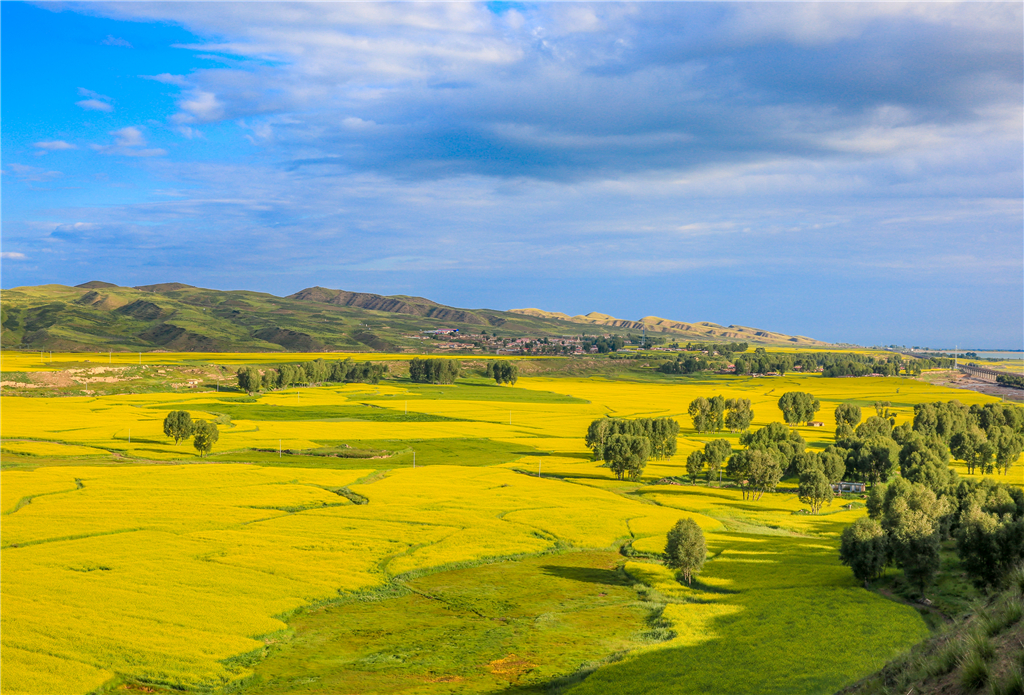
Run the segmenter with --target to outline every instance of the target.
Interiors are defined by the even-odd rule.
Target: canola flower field
[[[606,692],[647,673],[669,692],[831,692],[872,671],[927,633],[918,614],[861,589],[837,559],[838,533],[865,511],[834,506],[816,518],[801,513],[795,494],[769,494],[757,502],[743,501],[736,490],[655,484],[663,477],[684,475],[686,455],[712,437],[736,440],[734,433],[694,434],[685,412],[692,397],[719,395],[752,399],[756,428],[780,419],[776,401],[787,390],[811,391],[821,400],[824,428],[799,427],[811,447],[827,445],[837,404],[890,401],[901,422],[910,420],[914,403],[939,400],[987,403],[993,398],[898,378],[827,379],[800,375],[766,379],[721,378],[644,381],[566,378],[523,378],[513,389],[471,378],[450,386],[421,385],[402,380],[284,390],[250,398],[238,393],[172,393],[60,398],[3,397],[0,488],[2,567],[2,692],[7,693],[88,693],[107,684],[128,683],[198,691],[258,683],[268,646],[291,638],[288,617],[304,608],[376,592],[405,578],[486,560],[580,549],[610,549],[627,542],[638,552],[660,552],[668,529],[681,517],[693,517],[709,537],[710,560],[698,586],[682,588],[656,564],[628,562],[628,575],[672,599],[663,613],[677,637],[633,651],[628,658],[599,669],[571,692]],[[676,456],[648,464],[643,485],[616,481],[583,447],[587,423],[605,414],[621,417],[675,417],[683,427]],[[161,432],[164,415],[179,408],[220,423],[221,436],[210,459],[199,459],[187,442],[176,446]],[[425,680],[412,671],[406,680],[362,678],[360,692],[453,692],[448,676]],[[402,452],[381,458],[338,458],[292,454],[348,446]],[[487,671],[452,675],[470,692],[498,691],[501,679]],[[530,657],[540,675],[557,672],[552,664],[539,647]],[[741,684],[739,674],[756,667],[759,677]],[[432,451],[413,468],[412,450]],[[749,650],[764,643],[753,667]]]

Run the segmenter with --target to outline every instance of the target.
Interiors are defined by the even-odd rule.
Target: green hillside
[[[461,334],[498,334],[504,338],[639,333],[634,326],[587,326],[564,319],[485,309],[456,309],[420,297],[379,295],[311,287],[284,298],[260,292],[210,290],[177,283],[127,287],[96,281],[73,287],[54,285],[16,288],[2,291],[2,332],[0,342],[3,348],[63,351],[88,350],[152,350],[220,352],[281,351],[402,351],[431,352],[436,345],[424,332],[442,328],[459,329]],[[705,335],[666,331],[668,339],[714,339]],[[788,335],[771,340],[763,344],[794,344]]]

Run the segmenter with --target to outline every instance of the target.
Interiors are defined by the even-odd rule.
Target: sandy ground
[[[1008,401],[1024,402],[1024,390],[1005,387],[989,382],[970,377],[967,375],[950,371],[930,375],[924,380],[934,385],[971,390],[990,395],[1003,398]]]

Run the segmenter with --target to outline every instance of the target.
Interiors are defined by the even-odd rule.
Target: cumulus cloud
[[[0,252],[0,259],[11,260],[24,260],[27,258],[25,254],[18,252]]]

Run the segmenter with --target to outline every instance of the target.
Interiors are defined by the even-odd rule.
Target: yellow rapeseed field
[[[803,581],[850,584],[833,558],[837,532],[864,511],[831,505],[819,518],[798,514],[802,506],[792,494],[770,494],[757,502],[743,501],[735,491],[673,485],[649,485],[626,497],[633,485],[613,480],[608,470],[590,460],[582,439],[589,421],[607,414],[624,417],[675,417],[683,427],[676,456],[648,464],[646,481],[685,474],[685,456],[712,437],[736,440],[735,434],[695,435],[685,414],[688,401],[700,395],[750,398],[757,428],[780,418],[776,399],[787,390],[811,391],[821,400],[824,428],[798,428],[812,446],[829,443],[837,404],[890,401],[902,423],[911,419],[914,402],[957,399],[969,404],[995,400],[972,392],[941,389],[909,379],[830,379],[800,375],[773,379],[716,379],[645,383],[597,378],[523,378],[514,390],[465,385],[425,387],[403,381],[291,389],[242,400],[238,394],[176,393],[56,398],[2,397],[1,451],[19,455],[20,466],[33,457],[62,457],[67,465],[1,472],[3,693],[86,693],[113,677],[180,688],[212,688],[239,681],[251,673],[245,655],[261,655],[266,640],[288,627],[281,618],[300,607],[380,586],[405,573],[498,557],[570,547],[608,547],[629,540],[637,550],[660,552],[668,529],[680,518],[690,516],[708,533],[718,570],[701,580],[725,586],[758,569],[757,558],[781,557],[794,542],[814,558]],[[180,409],[222,423],[214,455],[278,449],[308,449],[345,442],[461,439],[499,442],[536,452],[499,467],[472,467],[472,459],[384,472],[208,463],[186,441],[176,446],[162,432],[166,413]],[[716,623],[745,605],[740,601],[670,606],[665,615],[679,626],[677,644],[702,644]],[[778,536],[743,535],[754,523]],[[629,564],[659,587],[665,581]],[[369,503],[356,505],[345,495],[360,496]],[[96,453],[104,465],[86,465]]]

